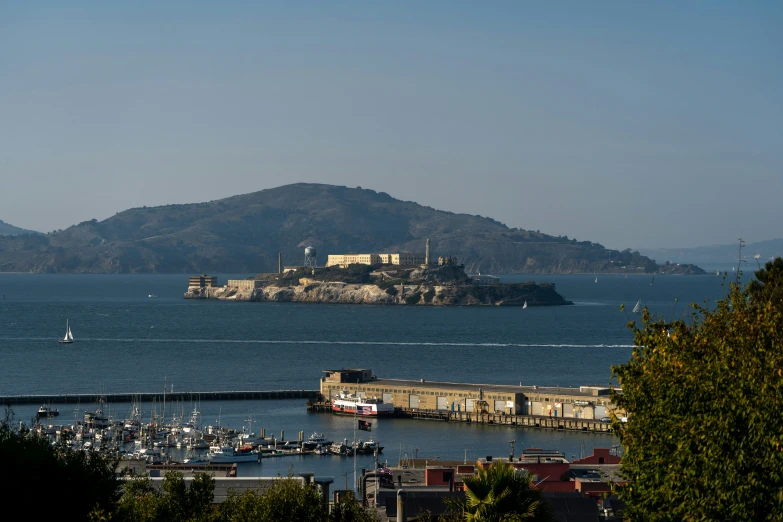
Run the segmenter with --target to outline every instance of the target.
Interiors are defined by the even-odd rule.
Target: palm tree
[[[521,521],[547,522],[556,521],[548,505],[542,501],[541,491],[536,488],[529,473],[525,470],[517,470],[507,463],[495,461],[487,469],[479,468],[477,476],[464,479],[466,498],[450,502],[452,509],[462,513],[466,522],[514,522]]]

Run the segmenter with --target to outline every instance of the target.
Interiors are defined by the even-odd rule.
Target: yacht
[[[379,446],[378,442],[371,439],[367,441],[362,441],[360,440],[355,443],[355,450],[358,455],[364,454],[367,455],[373,455],[376,451],[380,454],[384,448],[381,446]]]
[[[245,449],[235,449],[232,445],[214,445],[210,447],[206,457],[211,463],[228,463],[251,462],[256,462],[259,458],[259,454],[257,450]]]
[[[394,408],[392,404],[384,403],[382,399],[374,398],[364,398],[355,396],[354,394],[342,391],[339,395],[334,397],[332,401],[332,409],[333,413],[342,414],[348,414],[362,416],[387,416],[394,414]]]
[[[327,447],[333,443],[330,441],[322,434],[316,433],[314,432],[309,438],[301,443],[301,449],[305,451],[314,451],[318,449],[323,447]]]

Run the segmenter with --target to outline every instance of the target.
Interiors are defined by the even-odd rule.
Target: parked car
[[[602,417],[601,419],[600,417],[600,422],[611,422],[611,418],[609,417]]]

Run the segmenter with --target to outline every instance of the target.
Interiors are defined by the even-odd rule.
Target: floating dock
[[[0,396],[0,404],[7,405],[34,404],[42,404],[95,403],[100,401],[116,403],[139,401],[143,402],[162,401],[165,395],[161,392],[148,392],[144,393],[85,394],[19,395]],[[166,401],[208,401],[301,399],[313,400],[319,397],[320,393],[318,390],[269,390],[265,391],[193,391],[165,393]]]

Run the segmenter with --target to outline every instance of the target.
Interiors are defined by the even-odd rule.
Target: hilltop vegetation
[[[37,232],[17,227],[0,220],[0,236],[4,235],[11,236],[27,234],[40,234]]]
[[[655,273],[660,268],[654,261],[635,252],[609,250],[599,244],[509,227],[490,218],[440,211],[411,202],[397,200],[385,193],[364,189],[300,183],[204,203],[129,209],[103,221],[91,220],[47,235],[0,237],[0,271],[117,273],[276,272],[278,251],[282,253],[285,265],[302,264],[304,246],[317,246],[319,263],[323,264],[328,253],[367,252],[423,252],[425,239],[430,238],[433,255],[456,255],[468,272],[501,273],[589,273],[614,272]],[[701,273],[697,267],[677,265],[677,273]]]

